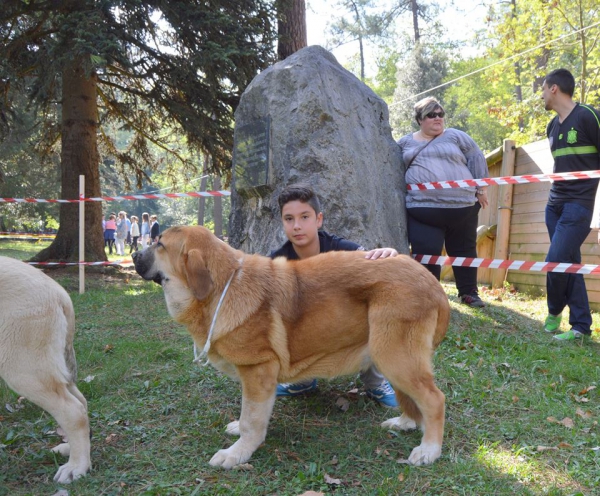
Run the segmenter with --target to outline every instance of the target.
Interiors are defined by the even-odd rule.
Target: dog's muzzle
[[[149,253],[139,252],[135,252],[132,254],[132,258],[136,272],[144,279],[146,280],[153,281],[161,286],[166,277],[160,270],[153,274],[151,270],[152,264],[152,258]]]

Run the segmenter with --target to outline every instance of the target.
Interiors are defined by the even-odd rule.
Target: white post
[[[85,267],[81,262],[85,262],[85,238],[84,234],[85,230],[85,209],[83,200],[85,197],[85,175],[79,175],[79,200],[80,198],[79,207],[79,263],[79,294],[83,294],[85,291]]]

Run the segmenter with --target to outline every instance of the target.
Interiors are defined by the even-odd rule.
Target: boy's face
[[[285,234],[294,246],[303,247],[310,245],[318,241],[318,229],[322,226],[323,220],[323,215],[320,211],[318,215],[313,208],[307,203],[302,202],[298,200],[294,200],[285,204],[282,209],[282,220]]]

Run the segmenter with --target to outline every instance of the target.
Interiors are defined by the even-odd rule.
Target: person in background
[[[137,216],[131,216],[131,228],[130,232],[131,236],[130,251],[130,255],[134,251],[138,251],[138,240],[140,236],[140,231],[138,223],[138,219]]]
[[[150,243],[153,244],[157,242],[158,242],[159,237],[160,233],[160,227],[157,219],[157,215],[152,215],[150,218],[151,225],[150,232]]]
[[[141,239],[142,251],[148,247],[150,243],[150,218],[148,212],[142,213],[141,235]]]
[[[547,126],[547,135],[554,160],[554,173],[594,170],[600,169],[600,113],[591,107],[573,101],[575,79],[567,69],[556,69],[547,75],[543,84],[541,97],[547,110],[553,110],[557,114]],[[546,262],[581,263],[581,246],[589,234],[599,179],[581,179],[566,181],[553,181],[545,212],[545,221],[550,239],[550,247],[546,258]],[[559,331],[563,309],[568,305],[570,330],[563,333],[555,334],[554,338],[561,341],[569,341],[591,335],[592,321],[585,281],[582,274],[548,272],[546,277],[548,314],[544,326],[546,333]]]
[[[331,251],[348,251],[365,250],[360,245],[320,230],[323,222],[323,216],[318,199],[314,191],[309,185],[301,184],[295,184],[287,187],[282,191],[278,199],[284,230],[288,240],[284,245],[270,253],[270,258],[284,257],[290,260],[306,259],[312,256]],[[377,401],[384,406],[394,408],[398,406],[393,388],[375,367],[371,367],[359,375],[365,387],[367,396]],[[296,383],[278,384],[277,389],[277,397],[302,395],[317,390],[317,381],[315,379]],[[364,257],[373,260],[399,255],[394,248],[380,248],[366,253]]]
[[[441,255],[444,244],[448,256],[477,258],[476,244],[479,209],[488,206],[487,187],[426,190],[411,190],[407,192],[406,199],[408,236],[413,254],[430,255]],[[401,138],[398,142],[406,169],[405,174],[407,184],[466,179],[478,179],[488,177],[489,173],[485,157],[475,142],[464,132],[444,126],[445,111],[440,103],[433,97],[426,97],[414,105],[414,117],[420,129]],[[472,307],[485,307],[484,303],[479,296],[477,286],[477,267],[453,267],[457,290],[461,302]],[[441,265],[426,265],[429,271],[439,280],[441,276]]]
[[[117,218],[116,223],[117,228],[116,233],[116,249],[117,255],[121,256],[125,256],[125,243],[128,233],[128,227],[126,215],[125,211],[120,211]]]
[[[116,228],[115,215],[110,213],[109,218],[105,223],[104,238],[105,245],[105,249],[107,246],[109,250],[109,254],[113,254],[113,248],[115,245],[115,236]]]
[[[131,221],[127,216],[127,214],[125,214],[125,217],[127,225],[127,234],[126,241],[127,245],[130,245],[131,243]]]

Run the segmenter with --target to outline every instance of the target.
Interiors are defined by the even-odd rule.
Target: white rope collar
[[[235,275],[241,267],[241,260],[240,263],[240,267],[234,270],[225,286],[217,305],[210,327],[205,345],[201,353],[199,353],[195,341],[193,348],[194,354],[194,358],[193,363],[198,363],[205,357],[206,357],[210,348],[211,342],[212,337],[218,315],[222,304],[226,294],[233,279]],[[203,365],[207,365],[209,360],[207,360]]]

